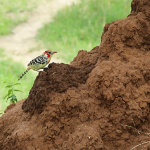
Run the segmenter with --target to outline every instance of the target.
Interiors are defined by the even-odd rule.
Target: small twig
[[[131,149],[129,150],[132,150],[138,147],[139,146],[149,143],[150,141],[146,141],[148,142],[144,142],[138,145],[137,145]]]
[[[133,103],[133,101],[129,106],[131,117],[132,122],[134,126],[133,128],[133,126],[125,125],[122,124],[118,122],[121,126],[125,126],[133,129],[137,131],[139,135],[141,133],[142,133],[146,135],[150,136],[150,133],[146,133],[141,131],[137,129],[136,130],[136,126],[135,123],[133,119],[133,114],[132,116],[130,105],[134,104]]]
[[[122,126],[126,126],[125,127],[131,128],[137,131],[139,135],[140,134],[142,133],[149,136],[150,136],[150,133],[146,133],[141,131],[137,129],[136,130],[136,126],[135,123],[133,119],[133,114],[132,116],[130,105],[134,104],[133,103],[133,101],[129,106],[131,117],[132,122],[134,126],[133,128],[133,126],[125,125],[122,124],[118,122],[116,122]],[[149,143],[150,143],[150,141],[146,141],[148,142],[144,142],[138,145],[137,145],[131,149],[129,150],[132,150],[138,147],[139,146]]]
[[[131,128],[137,131],[139,135],[141,133],[142,133],[146,135],[150,136],[150,133],[146,133],[139,130],[134,127],[126,125],[124,125],[118,122],[121,126],[123,126]]]

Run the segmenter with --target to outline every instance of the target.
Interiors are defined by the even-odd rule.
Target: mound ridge
[[[70,64],[57,64],[53,63],[49,65],[49,69],[39,73],[31,90],[27,99],[18,102],[7,107],[5,114],[0,117],[0,149],[5,150],[50,150],[123,150],[127,150],[143,142],[149,141],[148,133],[150,132],[149,126],[150,112],[150,39],[150,0],[133,0],[131,6],[132,8],[131,13],[127,18],[118,20],[105,25],[100,46],[95,47],[89,52],[81,50]],[[148,143],[135,148],[138,149],[148,149]]]
[[[51,63],[48,68],[50,69],[45,69],[45,72],[40,72],[30,92],[29,96],[25,101],[23,104],[22,109],[23,107],[24,112],[29,112],[33,114],[35,110],[39,112],[37,113],[41,113],[43,110],[43,106],[45,106],[47,101],[48,101],[50,96],[49,93],[54,92],[60,93],[65,92],[68,88],[75,87],[77,88],[80,84],[85,84],[88,77],[88,75],[94,67],[94,64],[90,63],[88,63],[87,62],[86,67],[76,68],[66,64],[59,64]]]

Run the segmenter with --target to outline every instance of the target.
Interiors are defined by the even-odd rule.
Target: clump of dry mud
[[[73,60],[70,65],[53,63],[49,65],[49,69],[39,73],[27,99],[11,105],[5,110],[5,114],[0,119],[0,149],[5,150],[88,150],[128,150],[135,146],[144,142],[149,141],[149,136],[145,134],[150,132],[150,84],[150,10],[150,0],[133,0],[131,13],[128,17],[105,25],[100,46],[96,47],[89,52],[83,51],[79,51],[78,55]],[[136,148],[136,150],[148,149],[147,143]]]

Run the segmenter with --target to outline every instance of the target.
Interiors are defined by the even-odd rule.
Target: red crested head
[[[49,50],[47,50],[44,52],[44,56],[45,54],[47,58],[50,58],[54,53],[58,53],[57,52]]]

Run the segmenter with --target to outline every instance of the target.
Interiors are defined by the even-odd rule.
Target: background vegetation
[[[0,36],[5,35],[11,33],[12,29],[18,24],[27,20],[29,13],[30,12],[36,7],[39,1],[40,0],[29,0],[31,1],[23,0],[0,0]]]
[[[39,48],[57,50],[60,58],[66,63],[69,63],[76,55],[78,51],[82,49],[90,51],[94,47],[100,44],[101,35],[103,30],[103,26],[107,23],[126,17],[130,12],[131,0],[80,0],[80,3],[64,9],[59,12],[52,22],[47,24],[40,30],[36,39],[39,43]],[[14,1],[6,0],[0,0],[0,36],[5,35],[11,32],[14,27],[19,23],[26,20],[28,18],[29,12],[33,10],[40,1],[33,0],[29,1],[25,0],[12,0]],[[18,77],[25,71],[25,67],[21,64],[13,61],[10,57],[5,54],[3,49],[0,49],[0,69],[1,67],[0,76],[0,86],[1,84],[0,93],[0,114],[5,109],[8,103],[3,100],[4,95],[6,95],[8,91],[5,88],[6,84],[3,82],[11,82],[15,83],[18,82]],[[24,77],[21,81],[21,85],[18,85],[18,89],[25,93],[16,93],[17,98],[21,100],[27,97],[32,86],[35,78],[35,73],[29,71],[28,75]]]
[[[38,35],[37,38],[42,44],[44,48],[49,48],[57,50],[61,53],[59,53],[60,58],[64,60],[65,63],[69,63],[77,54],[78,50],[90,50],[94,47],[100,44],[101,36],[103,29],[104,25],[111,22],[122,18],[126,18],[126,17],[130,12],[130,10],[131,0],[81,0],[79,4],[68,7],[59,12],[55,18],[54,17],[54,21],[47,24],[40,30]]]
[[[10,58],[4,54],[4,50],[2,49],[0,49],[0,55],[2,58],[0,60],[0,66],[1,70],[0,75],[0,113],[3,112],[6,107],[9,103],[9,100],[7,103],[5,99],[4,101],[4,96],[7,94],[8,90],[8,89],[4,88],[8,85],[7,84],[3,82],[9,82],[18,83],[18,79],[21,74],[25,71],[25,67],[22,64],[15,62]],[[16,89],[23,91],[23,93],[16,92],[17,99],[19,100],[23,99],[27,97],[32,86],[34,82],[35,76],[36,75],[29,71],[28,74],[28,76],[24,76],[23,80],[20,81],[21,85],[16,86]]]

